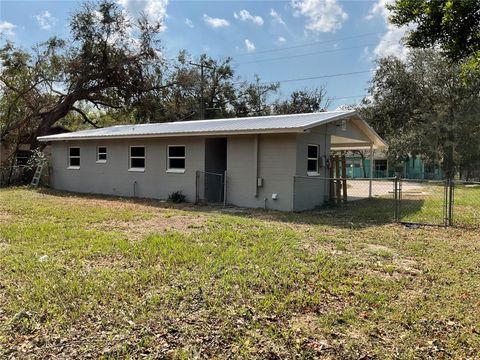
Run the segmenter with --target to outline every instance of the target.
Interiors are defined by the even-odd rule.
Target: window
[[[105,147],[97,147],[97,163],[106,163],[107,161],[107,148]]]
[[[167,172],[176,172],[181,173],[185,172],[185,145],[169,145],[167,148]]]
[[[310,175],[318,175],[319,173],[318,161],[319,153],[319,146],[317,145],[310,145],[309,143],[308,147],[307,162],[307,174]]]
[[[378,171],[386,171],[387,169],[387,160],[375,160],[374,165],[375,163],[375,170]]]
[[[144,171],[145,167],[145,147],[141,146],[131,146],[130,149],[130,154],[129,171]]]
[[[68,168],[71,169],[80,169],[80,148],[78,147],[70,147],[69,149]]]

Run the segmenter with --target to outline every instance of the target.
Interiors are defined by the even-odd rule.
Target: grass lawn
[[[385,214],[381,199],[372,200],[368,212],[361,205],[301,214],[232,209],[224,211],[210,207],[175,206],[153,201],[80,196],[19,188],[0,190],[0,358],[189,358],[257,358],[261,359],[302,358],[352,359],[365,358],[399,359],[434,358],[476,358],[480,352],[480,230],[432,227],[412,229],[387,223],[380,215],[377,222],[370,221],[372,213]]]

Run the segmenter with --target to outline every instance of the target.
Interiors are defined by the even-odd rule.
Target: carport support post
[[[373,171],[374,153],[373,144],[371,144],[370,149],[370,172],[369,189],[369,196],[371,199],[372,195],[372,185]]]

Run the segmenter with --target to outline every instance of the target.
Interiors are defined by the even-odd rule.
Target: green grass
[[[400,211],[401,217],[401,221],[440,225],[444,224],[444,187],[443,183],[424,183],[413,190],[407,190],[402,194],[402,198]],[[465,185],[456,184],[454,190],[454,215],[453,220],[454,224],[461,226],[476,226],[480,227],[480,185],[465,186]]]
[[[192,358],[197,356],[212,358],[351,358],[368,357],[404,359],[453,357],[474,359],[480,351],[480,272],[480,236],[477,230],[430,228],[409,229],[389,223],[382,200],[368,200],[369,207],[353,205],[344,208],[301,214],[259,211],[223,212],[214,208],[125,199],[78,196],[18,188],[0,190],[0,357],[33,358],[59,357],[64,358]]]

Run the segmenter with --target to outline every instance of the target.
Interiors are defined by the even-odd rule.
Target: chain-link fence
[[[452,181],[450,186],[452,190],[451,197],[451,219],[450,224],[455,226],[466,227],[480,228],[480,182],[456,181]]]
[[[351,221],[364,221],[381,223],[394,221],[409,224],[447,226],[480,227],[480,182],[444,181],[399,179],[395,178],[372,179],[325,178],[297,176],[294,179],[294,210],[302,210],[315,207],[321,210],[328,210],[335,209],[335,216],[347,218]]]
[[[419,180],[402,179],[398,181],[399,186],[398,207],[398,216],[397,220],[404,223],[408,223],[430,225],[448,225],[448,216],[447,199],[449,195],[448,191],[448,187],[445,181]]]
[[[225,203],[225,198],[226,178],[225,174],[214,173],[210,172],[198,171],[196,173],[196,203]]]

